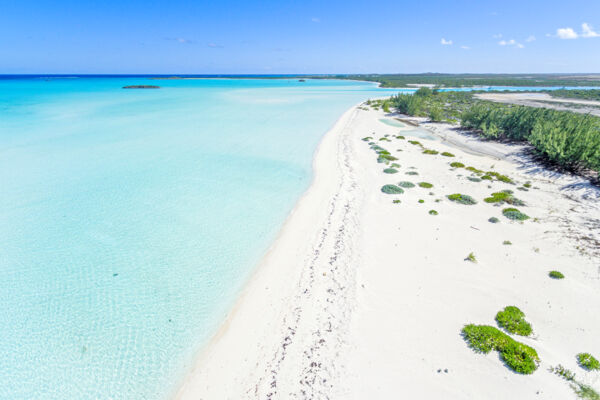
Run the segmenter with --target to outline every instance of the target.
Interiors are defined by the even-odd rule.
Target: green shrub
[[[503,245],[512,245],[512,242],[508,240],[504,240],[506,241],[503,241]]]
[[[463,163],[459,162],[452,162],[450,165],[451,167],[456,168],[463,168],[466,166]]]
[[[422,145],[419,141],[413,140],[409,140],[408,142],[413,145],[415,145],[422,146]]]
[[[405,188],[412,188],[416,186],[411,182],[406,181],[402,181],[398,183],[398,186]]]
[[[501,203],[499,204],[506,203],[513,205],[522,206],[526,204],[521,200],[516,198],[512,195],[512,191],[508,190],[504,190],[504,191],[492,193],[491,197],[484,198],[484,201],[488,203]]]
[[[548,275],[552,278],[555,279],[563,279],[566,277],[561,272],[554,270],[552,271],[550,271]]]
[[[401,188],[395,185],[389,184],[385,185],[381,188],[381,190],[382,192],[388,194],[400,194],[404,193],[404,190]]]
[[[394,174],[398,172],[399,171],[393,168],[387,168],[382,171],[385,173],[390,174]]]
[[[443,120],[444,119],[444,115],[441,107],[437,106],[434,106],[430,108],[429,115],[429,119],[433,122],[439,122]]]
[[[569,382],[571,387],[579,398],[589,400],[600,400],[600,395],[591,387],[580,382],[575,379],[575,374],[571,371],[559,364],[558,366],[549,368],[550,372],[551,372],[559,376],[568,382]]]
[[[393,200],[393,202],[394,204],[398,204],[402,202],[400,201],[402,200],[397,199]]]
[[[386,163],[390,161],[394,161],[398,160],[397,158],[388,154],[380,154],[377,161],[379,162],[377,163]]]
[[[410,171],[406,172],[406,175],[418,175],[418,172],[414,171]]]
[[[589,371],[596,370],[600,370],[600,362],[594,357],[589,353],[580,353],[576,355],[578,363],[581,367]]]
[[[438,151],[430,149],[426,149],[421,153],[425,154],[434,155],[438,154]]]
[[[530,217],[525,214],[520,212],[518,209],[514,208],[507,208],[502,211],[503,215],[509,219],[523,221],[529,219]]]
[[[396,138],[401,140],[405,140],[405,136],[401,135],[397,135]]]
[[[419,199],[418,202],[419,203],[421,204],[425,202],[423,199]]]
[[[469,261],[475,263],[477,263],[477,260],[473,252],[471,252],[465,259],[465,261]]]
[[[432,188],[433,186],[433,184],[426,182],[419,182],[418,185],[419,186],[423,188]]]
[[[483,180],[493,180],[493,178],[492,177],[488,175],[485,175],[480,178]]]
[[[441,154],[442,156],[451,157],[455,157],[455,155],[449,152],[442,152]]]
[[[488,219],[489,222],[494,223],[498,223],[499,221],[499,219],[495,217],[492,217]]]
[[[524,319],[525,315],[520,309],[514,306],[506,306],[502,311],[498,312],[495,318],[499,326],[511,333],[523,336],[529,336],[532,331],[531,324]]]
[[[468,344],[475,352],[487,354],[493,350],[499,352],[502,359],[508,367],[516,372],[524,374],[532,374],[537,368],[540,361],[537,352],[532,348],[522,343],[516,341],[506,334],[498,329],[494,327],[486,325],[476,325],[470,324],[463,327],[462,332],[463,337]]]
[[[466,205],[473,205],[477,203],[471,196],[457,193],[456,194],[452,194],[447,196],[448,199],[454,202],[455,202]]]
[[[400,168],[400,164],[394,163],[393,163],[389,166],[392,168]]]
[[[481,179],[477,177],[473,177],[469,176],[468,178],[467,176],[467,179],[473,182],[481,182]]]
[[[437,211],[432,209],[433,210],[429,210],[429,214],[432,215],[438,215],[438,212]]]
[[[365,137],[360,140],[367,142],[373,139],[373,137],[367,136],[369,137]]]
[[[483,171],[471,166],[467,167],[465,169],[474,173],[479,174],[483,174]]]

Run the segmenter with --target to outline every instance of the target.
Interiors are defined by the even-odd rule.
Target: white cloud
[[[502,40],[498,42],[498,45],[503,46],[513,46],[521,49],[525,47],[523,44],[517,42],[513,39],[509,39],[511,40]]]
[[[312,17],[311,20],[314,23],[318,23],[320,22],[320,18],[316,17]]]
[[[472,49],[468,46],[463,45],[459,47],[462,47],[460,48],[465,50],[469,50]]]
[[[536,40],[536,37],[532,35],[531,35],[524,41],[528,42],[532,42]]]
[[[556,32],[556,36],[561,39],[577,39],[579,35],[571,28],[558,28]]]
[[[600,34],[594,31],[592,27],[592,26],[587,23],[583,23],[582,26],[582,32],[581,36],[586,38],[599,37],[600,35]]]
[[[453,41],[451,40],[447,40],[444,38],[441,39],[441,44],[444,45],[452,45],[453,43]]]

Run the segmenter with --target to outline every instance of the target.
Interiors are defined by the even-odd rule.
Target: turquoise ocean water
[[[214,332],[257,262],[275,237],[286,216],[310,182],[312,155],[321,137],[347,108],[361,100],[390,93],[367,83],[316,80],[301,83],[296,80],[149,80],[142,78],[99,78],[53,79],[0,79],[0,378],[0,399],[163,399],[169,396],[190,366],[197,351]],[[158,84],[161,90],[122,90],[124,84]]]
[[[192,364],[195,354],[215,331],[246,279],[283,224],[286,216],[310,182],[312,155],[321,137],[347,108],[364,99],[396,93],[394,89],[378,89],[373,83],[327,80],[208,79],[150,81],[144,78],[29,78],[0,80],[0,399],[164,399],[171,395]],[[122,90],[122,85],[158,84],[161,90]]]

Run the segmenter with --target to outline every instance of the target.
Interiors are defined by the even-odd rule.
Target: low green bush
[[[501,221],[496,217],[492,217],[487,220],[492,223],[497,223]]]
[[[488,203],[501,203],[499,204],[505,203],[513,205],[521,206],[525,206],[525,203],[521,200],[513,196],[512,191],[508,190],[504,190],[504,191],[492,193],[491,197],[484,198],[484,201]]]
[[[477,260],[473,252],[471,252],[465,259],[465,261],[469,261],[475,263],[477,263]]]
[[[507,208],[502,211],[503,215],[509,219],[514,220],[523,221],[528,219],[531,218],[517,209],[515,208]]]
[[[469,176],[468,178],[467,176],[467,179],[473,182],[481,182],[481,179],[477,177],[473,177]]]
[[[389,166],[392,168],[400,168],[400,164],[394,163],[393,163]]]
[[[401,135],[397,135],[396,138],[402,140],[406,139],[405,138],[405,136]]]
[[[404,193],[404,190],[401,188],[395,185],[391,184],[386,184],[388,185],[384,185],[381,189],[382,192],[388,194],[400,194]]]
[[[471,348],[476,352],[486,354],[493,350],[499,352],[502,359],[509,368],[516,372],[523,374],[531,374],[537,369],[540,361],[537,352],[532,348],[513,339],[505,333],[494,327],[486,325],[479,325],[469,324],[462,328],[462,336]]]
[[[451,167],[456,168],[463,168],[466,166],[463,163],[459,162],[452,162],[450,165]]]
[[[393,202],[394,204],[398,204],[402,202],[400,201],[402,200],[397,199],[393,200]]]
[[[429,210],[429,214],[432,215],[438,215],[438,212],[437,211],[432,209],[433,210]]]
[[[423,199],[419,199],[418,202],[419,203],[421,204],[425,202]]]
[[[385,173],[390,174],[394,174],[398,172],[398,170],[393,168],[387,168],[382,171]]]
[[[455,157],[455,155],[449,152],[442,152],[441,154],[442,156],[451,157]]]
[[[411,144],[421,146],[423,145],[418,141],[414,140],[412,140],[407,141]]]
[[[406,175],[418,175],[418,172],[414,171],[410,171],[406,172]]]
[[[566,277],[561,272],[554,270],[552,271],[550,271],[548,275],[552,278],[555,279],[563,279]]]
[[[423,188],[432,188],[433,186],[433,184],[426,182],[419,182],[418,185],[419,186]]]
[[[498,312],[495,318],[499,326],[503,328],[510,333],[511,333],[523,336],[529,336],[532,332],[531,324],[524,319],[525,315],[518,307],[512,306],[506,306],[502,311]]]
[[[424,149],[422,153],[424,154],[435,155],[439,153],[438,151],[430,149]]]
[[[598,370],[600,370],[600,362],[594,357],[589,353],[580,353],[576,355],[578,363],[581,367],[589,371]]]
[[[452,194],[447,196],[447,198],[451,201],[466,205],[473,205],[477,203],[476,200],[471,197],[472,196],[457,193],[456,194]]]
[[[405,188],[412,188],[416,186],[411,182],[406,181],[402,181],[398,183],[398,186]]]
[[[503,241],[503,245],[512,245],[512,242],[508,240],[504,240],[506,241]]]
[[[477,174],[483,174],[483,171],[471,166],[467,167],[465,169]]]
[[[367,136],[369,137],[365,137],[360,140],[367,142],[373,139],[373,137]]]

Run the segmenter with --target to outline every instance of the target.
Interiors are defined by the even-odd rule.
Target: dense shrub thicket
[[[600,118],[593,116],[564,111],[496,103],[474,99],[471,93],[459,92],[441,92],[429,89],[421,89],[414,94],[400,94],[391,98],[391,104],[403,113],[416,116],[428,116],[433,108],[443,107],[443,119],[460,123],[463,127],[474,130],[483,137],[496,140],[503,139],[529,142],[539,154],[551,162],[569,170],[577,170],[583,168],[600,171]]]

